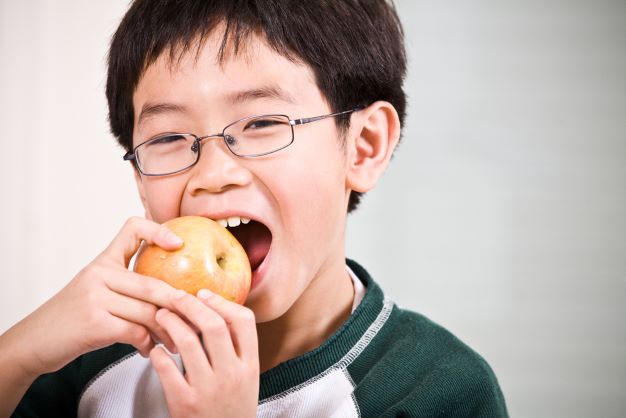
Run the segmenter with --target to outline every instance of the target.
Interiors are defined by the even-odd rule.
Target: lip
[[[211,212],[201,213],[195,216],[201,216],[216,221],[220,219],[224,219],[235,216],[244,217],[256,222],[260,223],[267,227],[270,232],[271,236],[274,237],[274,229],[271,224],[265,219],[263,219],[256,214],[253,214],[248,211],[244,210],[240,210],[228,209],[230,210]]]
[[[271,230],[269,226],[266,221],[260,220],[257,216],[245,211],[233,210],[229,210],[227,211],[215,212],[198,214],[197,216],[200,216],[211,219],[215,221],[219,219],[224,219],[235,216],[244,217],[249,219],[263,224]]]

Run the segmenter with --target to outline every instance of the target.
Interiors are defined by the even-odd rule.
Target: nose
[[[237,156],[231,153],[224,142],[222,137],[209,137],[204,139],[198,144],[199,148],[200,156],[198,163],[192,168],[191,177],[187,184],[187,192],[194,195],[204,192],[213,193],[220,193],[232,188],[244,186],[250,183],[252,179],[252,174]]]

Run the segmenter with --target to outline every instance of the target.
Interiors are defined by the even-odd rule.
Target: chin
[[[274,289],[266,289],[260,288],[254,289],[254,291],[250,293],[244,305],[254,312],[257,324],[270,322],[280,318],[288,312],[293,305],[294,301],[289,298],[286,292],[277,291]],[[269,277],[267,281],[272,281]]]
[[[265,295],[250,295],[244,305],[254,312],[256,321],[257,324],[270,322],[279,318],[287,312],[287,307],[280,306],[282,301],[269,297]]]

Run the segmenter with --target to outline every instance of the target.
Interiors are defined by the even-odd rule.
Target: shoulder
[[[488,363],[478,354],[447,330],[420,314],[395,307],[385,327],[381,330],[379,342],[372,342],[376,360],[369,364],[378,376],[370,375],[371,383],[375,380],[386,391],[397,392],[389,410],[376,413],[393,415],[419,411],[417,415],[408,416],[463,416],[496,417],[507,416],[504,400],[497,379]]]
[[[379,305],[383,307],[381,312],[387,312],[383,321],[375,321],[371,325],[383,323],[363,351],[347,369],[355,385],[355,397],[363,416],[453,417],[507,417],[507,412],[503,396],[496,377],[488,363],[478,354],[446,329],[420,314],[400,308],[387,299],[382,290],[364,268],[349,259],[348,265],[368,288],[361,309],[361,315],[369,310],[377,311]]]
[[[390,333],[388,343],[392,350],[415,366],[422,378],[428,376],[435,381],[440,380],[454,379],[457,383],[465,382],[472,386],[476,383],[484,383],[495,382],[495,376],[491,368],[485,359],[443,327],[433,322],[421,314],[397,308],[397,315],[395,320],[390,323]]]
[[[424,368],[439,367],[456,367],[468,370],[490,371],[491,370],[484,359],[449,331],[421,314],[399,308],[394,305],[394,315],[390,318],[387,344],[403,356],[407,356]]]

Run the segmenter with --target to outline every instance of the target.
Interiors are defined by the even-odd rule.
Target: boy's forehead
[[[240,45],[236,52],[231,44],[226,46],[222,60],[219,54],[222,38],[219,30],[210,35],[204,41],[184,50],[178,48],[164,50],[154,62],[148,66],[140,78],[133,97],[136,117],[138,112],[146,102],[161,101],[184,101],[202,98],[227,104],[231,104],[258,99],[270,99],[296,105],[319,100],[321,95],[313,73],[309,66],[285,57],[269,46],[261,36],[252,34]]]

